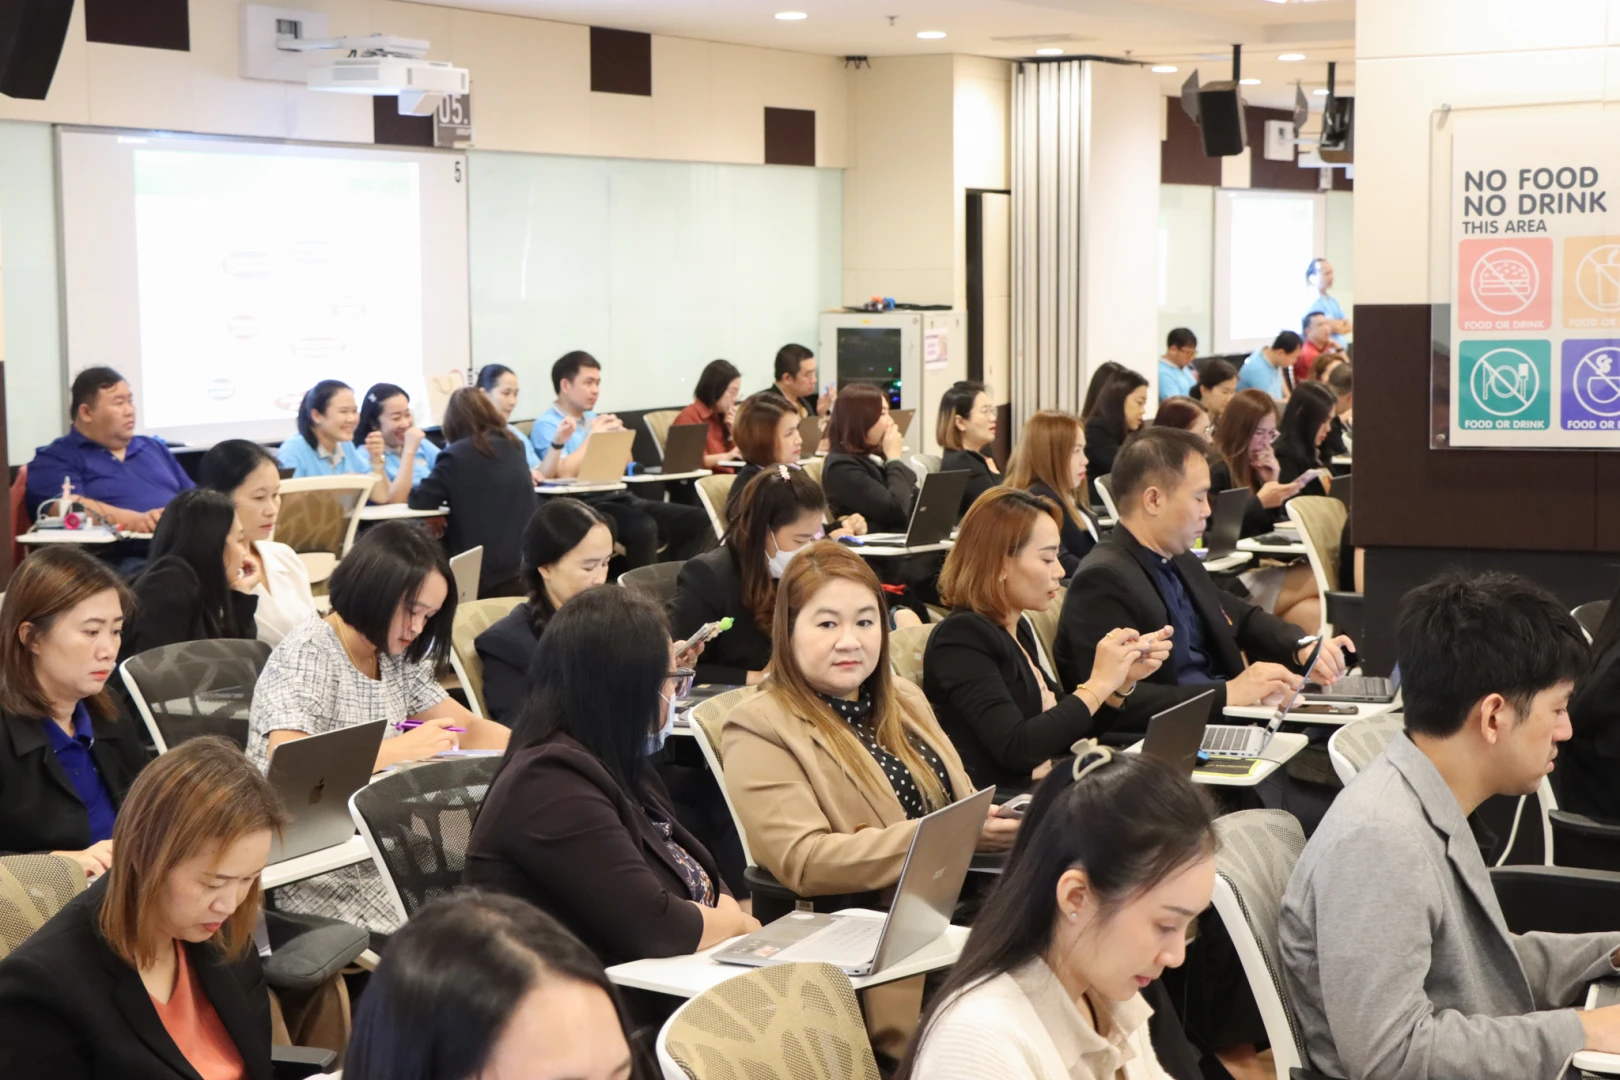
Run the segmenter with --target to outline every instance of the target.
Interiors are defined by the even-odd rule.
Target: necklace
[[[347,640],[346,624],[340,622],[332,624],[346,656],[357,671],[369,678],[375,679],[379,678],[380,672],[374,655],[370,670],[357,659]]]

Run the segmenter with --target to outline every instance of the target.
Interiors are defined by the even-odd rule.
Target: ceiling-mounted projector
[[[310,90],[382,96],[397,96],[400,115],[431,116],[445,96],[466,95],[470,88],[468,71],[445,62],[424,60],[430,42],[378,34],[365,37],[302,39],[288,35],[278,38],[277,48],[290,51],[342,51],[350,54],[309,69],[305,79]]]

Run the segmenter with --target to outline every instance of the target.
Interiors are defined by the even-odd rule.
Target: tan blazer
[[[721,733],[726,784],[754,859],[787,888],[804,897],[888,889],[897,882],[917,824],[908,819],[890,784],[846,772],[808,720],[788,710],[783,698],[767,687],[730,712]],[[893,684],[905,717],[944,761],[956,801],[975,791],[951,743],[937,723],[922,690],[910,682],[895,677]]]

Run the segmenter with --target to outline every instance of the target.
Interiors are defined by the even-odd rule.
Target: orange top
[[[243,1080],[247,1074],[241,1055],[203,989],[183,947],[176,940],[177,966],[174,990],[167,1004],[152,997],[152,1002],[166,1030],[186,1059],[204,1080]]]
[[[700,423],[707,424],[705,454],[732,453],[735,449],[735,443],[728,438],[724,415],[699,401],[694,401],[682,410],[673,421],[671,426]],[[716,473],[730,473],[735,471],[729,468],[715,468]]]

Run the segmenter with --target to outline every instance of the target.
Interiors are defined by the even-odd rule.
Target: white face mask
[[[676,699],[672,697],[661,696],[666,702],[666,711],[662,726],[658,731],[648,735],[644,745],[644,751],[647,757],[655,754],[662,750],[674,725],[676,714]]]
[[[792,559],[801,549],[784,550],[779,547],[778,553],[768,558],[768,569],[772,579],[780,580]]]

